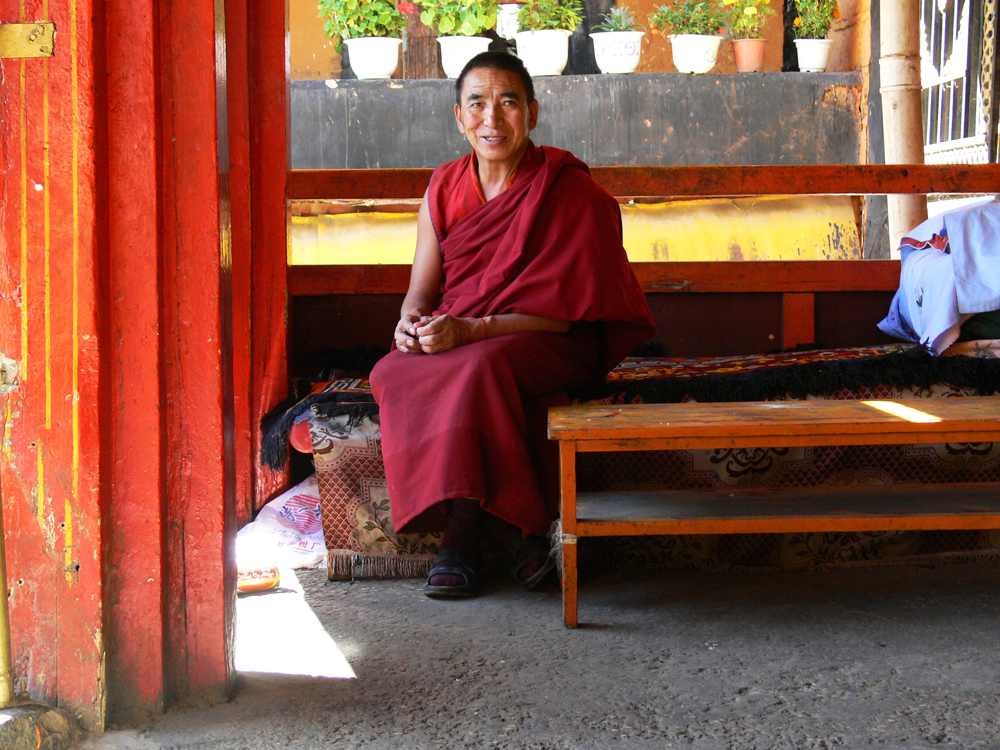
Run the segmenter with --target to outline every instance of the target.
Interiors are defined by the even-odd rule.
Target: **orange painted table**
[[[579,537],[652,535],[897,530],[1000,529],[1000,492],[995,484],[907,485],[706,491],[576,492],[576,455],[581,452],[894,444],[972,443],[1000,441],[1000,396],[869,401],[827,400],[733,403],[699,403],[556,407],[549,411],[548,437],[559,441],[561,468],[561,514],[564,620],[567,627],[577,627],[577,541]]]

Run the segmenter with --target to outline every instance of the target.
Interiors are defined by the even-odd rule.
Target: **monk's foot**
[[[478,563],[472,556],[453,549],[445,549],[438,554],[430,571],[424,593],[430,598],[464,598],[474,596],[478,589],[478,575],[476,570]]]
[[[511,549],[511,570],[515,577],[525,590],[533,590],[543,582],[555,568],[557,560],[552,556],[550,545],[546,539],[533,535],[517,541]]]

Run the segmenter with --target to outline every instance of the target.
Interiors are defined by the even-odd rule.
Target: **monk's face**
[[[489,68],[469,70],[463,83],[460,105],[455,105],[455,114],[460,132],[466,136],[482,164],[487,162],[490,166],[514,168],[518,165],[527,146],[530,131],[537,125],[538,101],[527,103],[527,96],[519,76],[513,72]]]

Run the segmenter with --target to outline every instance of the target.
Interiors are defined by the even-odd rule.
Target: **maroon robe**
[[[523,532],[545,535],[557,514],[554,478],[546,465],[553,454],[544,438],[547,406],[567,402],[564,390],[604,376],[633,348],[655,333],[648,306],[622,247],[620,211],[617,202],[593,181],[586,166],[567,151],[530,145],[508,190],[484,204],[478,195],[471,155],[435,169],[428,192],[430,214],[443,255],[443,293],[436,313],[468,318],[519,312],[573,323],[568,334],[530,332],[499,336],[434,355],[391,352],[372,371],[371,382],[380,410],[383,449],[394,527],[400,532],[441,530],[445,519],[445,499],[477,498],[486,510],[521,528]]]

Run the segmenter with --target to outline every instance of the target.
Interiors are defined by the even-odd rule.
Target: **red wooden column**
[[[237,520],[238,527],[250,521],[254,510],[255,442],[254,435],[258,432],[253,401],[251,313],[252,309],[252,241],[250,124],[248,23],[247,0],[225,0],[228,125],[229,182],[232,243],[232,325],[234,420],[233,440]]]
[[[232,633],[235,605],[235,501],[231,455],[227,453],[226,429],[231,429],[231,340],[226,329],[230,317],[232,242],[229,225],[228,165],[219,141],[226,142],[224,45],[223,13],[217,13],[214,0],[188,0],[182,3],[160,3],[160,57],[162,214],[161,261],[161,343],[164,420],[165,491],[163,498],[167,566],[165,580],[165,689],[168,699],[192,695],[219,700],[227,695],[232,674]]]
[[[97,154],[100,171],[106,175],[101,229],[108,255],[104,265],[106,298],[101,304],[107,312],[101,344],[106,365],[104,460],[102,472],[107,488],[105,519],[107,560],[107,683],[112,713],[134,708],[161,710],[165,707],[165,666],[163,654],[167,644],[164,591],[168,561],[163,541],[167,533],[164,502],[167,458],[164,430],[166,415],[161,355],[163,283],[161,268],[163,198],[160,177],[160,154],[162,146],[161,107],[159,96],[159,19],[156,5],[148,0],[107,0],[106,9],[104,120],[106,138]]]
[[[252,412],[255,456],[259,456],[260,434],[257,426],[261,417],[288,395],[287,342],[286,231],[285,184],[288,161],[288,78],[289,60],[286,3],[269,0],[247,0],[249,37],[249,85],[254,94],[250,101],[251,201],[253,217],[251,323]],[[261,507],[285,482],[285,476],[275,476],[269,470],[258,469],[254,492],[255,508]]]
[[[101,469],[105,464],[101,434],[101,392],[104,385],[99,317],[100,240],[95,159],[100,128],[95,110],[98,72],[92,52],[97,6],[89,0],[29,1],[0,3],[0,23],[53,22],[58,30],[54,57],[0,60],[0,346],[8,381],[0,391],[0,479],[2,483],[16,690],[76,712],[88,728],[99,728],[104,722]]]
[[[103,206],[107,240],[104,349],[107,364],[106,461],[102,475],[107,478],[107,675],[109,712],[126,716],[134,709],[159,710],[188,694],[221,700],[228,692],[232,668],[231,645],[235,596],[232,546],[235,529],[234,417],[231,236],[225,78],[225,48],[215,44],[226,35],[212,0],[164,5],[153,0],[110,0],[106,6],[106,143],[98,156],[107,191]]]
[[[58,30],[55,58],[0,61],[0,344],[9,378],[0,397],[0,479],[3,483],[17,690],[76,712],[89,729],[101,729],[108,712],[161,708],[186,695],[224,699],[232,677],[231,647],[235,591],[233,544],[236,500],[233,259],[246,256],[248,209],[239,210],[242,240],[233,240],[231,212],[227,106],[242,110],[246,133],[246,85],[227,97],[223,18],[212,0],[166,3],[155,0],[51,0],[47,2],[0,5],[0,22],[53,21]],[[247,137],[241,146],[242,200],[247,201]]]

